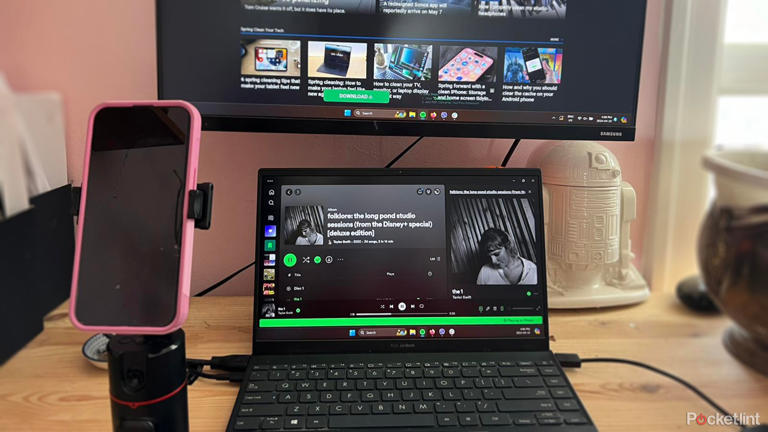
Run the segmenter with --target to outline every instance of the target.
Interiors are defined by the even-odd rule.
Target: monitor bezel
[[[456,137],[461,138],[508,138],[562,140],[631,141],[635,140],[639,99],[639,93],[646,22],[647,0],[642,0],[643,18],[640,27],[641,37],[638,49],[640,57],[635,75],[634,101],[632,114],[633,124],[629,126],[595,126],[519,123],[422,122],[404,121],[325,119],[321,118],[294,118],[210,115],[201,111],[202,119],[202,129],[207,131],[316,134],[392,136]],[[158,100],[164,99],[162,86],[163,80],[162,65],[160,1],[155,2],[157,85]],[[202,101],[187,101],[195,105]]]
[[[255,329],[258,324],[259,296],[255,289],[263,264],[257,260],[254,275],[252,338],[252,351],[253,355],[274,354],[350,353],[373,352],[468,352],[549,351],[549,329],[547,301],[546,262],[546,252],[544,246],[543,193],[537,205],[541,223],[537,224],[536,230],[537,238],[541,239],[537,244],[537,253],[540,258],[540,270],[539,275],[543,298],[543,336],[528,339],[520,338],[494,338],[424,339],[410,339],[406,340],[390,339],[343,340],[339,339],[309,340],[277,340],[257,339]],[[528,168],[482,169],[473,168],[461,169],[418,168],[404,169],[373,168],[369,169],[324,169],[320,168],[300,169],[277,169],[261,168],[258,174],[258,192],[263,190],[265,177],[298,176],[328,176],[337,177],[360,176],[469,176],[535,176],[541,186],[541,173],[539,169]],[[262,198],[257,196],[255,256],[259,257],[263,230],[258,229],[264,223],[259,219],[262,212]]]

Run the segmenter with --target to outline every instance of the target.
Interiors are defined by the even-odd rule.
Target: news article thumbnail
[[[375,13],[375,8],[376,0],[240,0],[243,8],[250,11],[271,12],[311,13],[348,14],[371,14]]]
[[[562,78],[563,60],[563,48],[510,47],[505,48],[505,57],[503,78],[505,83],[536,83],[557,84],[561,83]]]
[[[457,198],[448,202],[447,206],[449,226],[450,268],[452,278],[457,282],[480,285],[532,285],[537,283],[535,224],[533,210],[529,198],[521,198],[493,197],[495,198]]]
[[[320,41],[309,41],[308,46],[308,77],[364,79],[367,77],[366,65],[367,53],[367,45],[363,43]]]
[[[440,46],[440,59],[439,63],[441,66],[438,76],[438,81],[451,82],[495,82],[495,60],[499,49],[495,47],[488,47],[444,46]]]
[[[432,76],[432,45],[402,44],[387,44],[377,43],[374,47],[375,54],[374,63],[374,79],[381,80],[429,80]]]
[[[285,245],[310,246],[318,246],[327,244],[326,240],[325,209],[323,205],[307,205],[305,206],[287,206],[284,213],[285,215],[283,234],[283,240]]]
[[[297,40],[263,39],[241,41],[241,74],[259,76],[289,76],[296,77],[300,76],[301,64],[300,55],[301,43]]]

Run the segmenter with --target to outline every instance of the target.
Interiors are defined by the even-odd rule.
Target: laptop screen
[[[258,218],[255,324],[254,338],[258,340],[333,340],[507,338],[546,338],[546,288],[543,255],[540,175],[537,170],[385,170],[365,170],[261,170],[260,175],[260,198]]]

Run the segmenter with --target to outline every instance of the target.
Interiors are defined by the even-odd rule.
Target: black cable
[[[518,138],[513,141],[513,142],[504,158],[502,162],[501,167],[506,167],[507,164],[512,155],[516,149],[521,140]]]
[[[194,295],[195,297],[199,297],[203,296],[216,289],[250,267],[255,265],[256,261],[253,262],[245,266],[226,277],[218,282],[214,284],[202,291]]]
[[[675,381],[684,386],[693,392],[715,409],[722,414],[726,416],[730,416],[733,415],[692,384],[677,376],[658,368],[641,362],[627,359],[617,358],[599,358],[591,358],[581,359],[581,363],[595,363],[599,362],[608,363],[618,363],[631,365],[643,368],[657,373]],[[733,416],[733,421],[736,426],[742,427],[739,421]]]
[[[399,154],[384,167],[386,168],[390,168],[401,158],[417,144],[420,140],[424,138],[424,136],[421,136],[415,140]]]

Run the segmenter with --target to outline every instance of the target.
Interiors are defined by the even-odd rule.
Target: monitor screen
[[[256,341],[367,340],[397,340],[409,342],[468,339],[547,339],[545,270],[543,260],[541,185],[538,170],[519,170],[498,176],[473,171],[405,170],[398,175],[338,170],[317,172],[261,170],[256,252],[257,259],[254,334]]]
[[[646,0],[322,0],[165,0],[157,2],[158,80],[160,99],[184,99],[194,103],[203,115],[203,128],[215,130],[525,138],[634,140]]]

